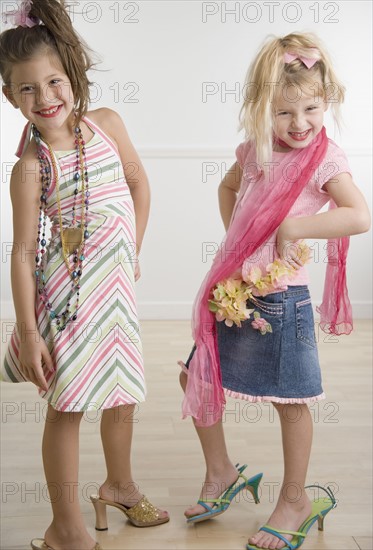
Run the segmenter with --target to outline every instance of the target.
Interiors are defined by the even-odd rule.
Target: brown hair
[[[94,66],[88,53],[89,48],[74,30],[71,20],[66,10],[64,0],[33,0],[29,14],[29,18],[39,19],[42,23],[31,28],[20,26],[7,30],[0,34],[0,74],[6,87],[11,87],[11,75],[13,64],[28,60],[40,52],[53,53],[57,55],[70,81],[74,98],[74,108],[77,113],[77,124],[87,112],[90,99],[89,82],[86,72]]]

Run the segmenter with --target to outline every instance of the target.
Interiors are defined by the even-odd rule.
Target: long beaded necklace
[[[52,181],[51,167],[42,146],[42,138],[35,125],[31,126],[37,146],[37,152],[40,168],[42,191],[40,198],[38,233],[37,242],[35,275],[38,292],[52,320],[56,320],[57,332],[63,332],[69,322],[76,320],[78,315],[80,291],[80,280],[83,270],[83,264],[86,240],[89,238],[88,223],[89,196],[88,173],[86,159],[85,143],[80,127],[75,128],[76,165],[74,179],[76,186],[74,192],[74,203],[72,209],[72,227],[63,229],[61,205],[59,190],[59,180],[56,160],[51,146],[44,139],[43,142],[47,145],[55,177],[61,241],[63,258],[72,281],[71,289],[69,293],[65,311],[58,315],[49,300],[45,280],[43,256],[46,252],[45,248],[46,244],[45,233],[46,221],[48,213],[47,197]],[[76,199],[79,193],[78,185],[81,180],[81,214],[80,227],[76,227],[77,222],[75,209]],[[74,313],[70,313],[71,300],[76,291],[76,304]],[[70,255],[73,255],[73,266],[70,265]],[[42,229],[42,238],[39,237]]]

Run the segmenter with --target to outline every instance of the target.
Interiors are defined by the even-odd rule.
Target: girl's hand
[[[297,246],[297,242],[300,240],[292,240],[290,237],[290,229],[292,222],[292,218],[286,218],[279,227],[277,235],[277,252],[280,258],[280,259],[284,260],[287,266],[297,270],[301,268],[304,264],[302,260],[301,261],[302,255],[300,250]]]
[[[139,260],[137,256],[136,258],[136,262],[134,271],[135,277],[135,282],[141,277],[141,273]]]
[[[28,335],[26,336],[26,340],[20,344],[20,348],[19,359],[22,372],[26,379],[30,381],[40,388],[46,391],[48,390],[48,386],[44,374],[42,366],[43,362],[44,362],[48,370],[54,373],[55,371],[52,358],[44,340],[38,333],[39,342],[28,340]],[[31,337],[35,339],[35,332]]]

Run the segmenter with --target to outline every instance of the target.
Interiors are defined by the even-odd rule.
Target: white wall
[[[371,3],[363,1],[319,2],[244,2],[157,1],[119,2],[108,0],[99,2],[73,2],[75,27],[101,58],[100,70],[91,72],[91,79],[95,82],[93,107],[108,106],[120,112],[148,172],[152,189],[152,210],[141,256],[142,278],[137,284],[139,308],[141,318],[189,318],[194,297],[211,261],[211,255],[202,258],[206,243],[219,243],[223,235],[223,227],[218,214],[217,187],[224,171],[234,160],[234,150],[243,137],[237,133],[238,115],[241,103],[239,92],[248,66],[264,38],[269,34],[284,35],[293,31],[314,31],[325,41],[334,60],[337,73],[348,89],[343,111],[345,124],[342,137],[335,133],[332,122],[326,118],[327,134],[344,148],[348,156],[356,182],[370,203],[371,183],[371,101]],[[14,153],[24,123],[22,117],[3,100],[1,104],[1,202],[1,238],[4,248],[12,239],[12,223],[8,173],[15,160]],[[356,317],[371,317],[371,235],[365,234],[351,238],[348,279],[350,296]],[[1,318],[11,318],[14,314],[11,297],[9,256],[2,254]],[[317,303],[321,300],[325,265],[321,241],[319,262],[310,267],[313,299]],[[203,98],[202,89],[206,84],[217,93]],[[239,93],[225,94],[223,90],[235,90]],[[204,177],[203,171],[207,169],[214,173]]]

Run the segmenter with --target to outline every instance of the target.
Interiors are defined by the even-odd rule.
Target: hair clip
[[[11,24],[14,26],[21,26],[27,28],[31,28],[35,26],[40,24],[40,19],[36,17],[29,16],[32,6],[32,0],[23,0],[17,10],[2,13],[2,17],[4,24]]]
[[[320,58],[321,57],[316,58],[312,58],[306,57],[290,52],[285,52],[283,57],[284,63],[289,63],[296,59],[299,59],[309,70]],[[316,52],[318,52],[319,51],[315,48],[310,48],[310,50],[312,50]]]

